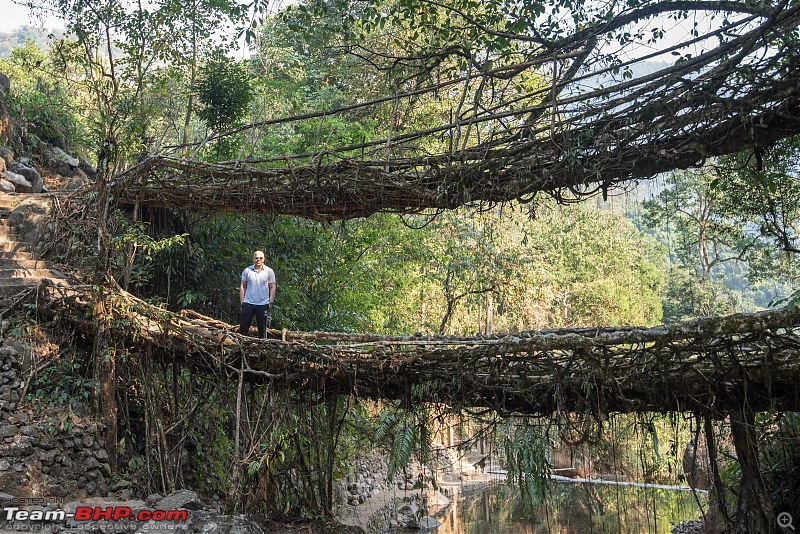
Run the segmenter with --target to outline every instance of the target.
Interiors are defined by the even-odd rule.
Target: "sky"
[[[8,33],[23,25],[30,25],[38,27],[42,27],[42,21],[31,15],[30,9],[12,0],[0,0],[0,32],[4,33]],[[297,0],[270,0],[267,4],[271,11],[276,11],[290,4],[296,3]],[[44,21],[44,27],[49,30],[65,27],[63,23],[60,19],[50,17]],[[24,4],[26,0],[19,0]]]
[[[0,32],[8,33],[23,25],[30,25],[38,27],[42,27],[42,22],[35,17],[31,16],[30,9],[15,3],[11,0],[0,0]],[[48,29],[63,28],[63,23],[57,19],[49,19],[45,20],[44,27]]]
[[[60,19],[49,17],[43,21],[32,15],[29,8],[16,2],[28,3],[32,0],[0,0],[0,32],[8,33],[23,25],[31,25],[37,27],[44,27],[49,30],[64,28],[64,23]],[[680,22],[663,19],[662,22],[666,28],[672,28],[666,38],[658,44],[658,48],[664,48],[668,45],[688,40],[690,28],[695,19],[692,17]],[[274,0],[267,2],[275,11],[288,4],[295,3],[297,0]],[[701,32],[708,30],[709,20],[701,15],[698,21]],[[643,55],[654,50],[640,49],[637,53]],[[658,24],[658,18],[656,22],[650,21],[647,25]],[[695,49],[695,55],[699,50]]]

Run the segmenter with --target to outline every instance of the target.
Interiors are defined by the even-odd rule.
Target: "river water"
[[[546,504],[532,507],[523,503],[518,490],[501,483],[487,488],[462,493],[439,519],[444,524],[431,532],[438,534],[511,534],[558,533],[669,533],[674,524],[700,517],[699,501],[705,508],[706,496],[676,489],[650,488],[590,483],[551,483]]]

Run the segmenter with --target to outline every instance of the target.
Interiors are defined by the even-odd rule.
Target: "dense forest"
[[[42,5],[67,15],[65,32],[47,38],[28,26],[0,37],[0,71],[12,81],[1,102],[11,121],[4,144],[36,162],[45,147],[55,146],[93,162],[97,181],[69,197],[76,207],[60,225],[48,257],[81,273],[85,281],[101,286],[111,277],[126,291],[172,310],[190,309],[228,323],[237,323],[240,274],[256,248],[264,251],[279,285],[271,326],[276,329],[404,335],[484,335],[551,328],[673,324],[695,318],[756,311],[798,302],[800,204],[800,137],[788,137],[768,146],[721,156],[696,167],[566,195],[540,194],[514,201],[473,203],[451,210],[420,210],[325,222],[273,213],[231,213],[115,205],[109,185],[128,168],[168,149],[208,164],[259,159],[267,168],[283,166],[288,155],[313,155],[341,146],[385,152],[388,167],[413,149],[369,144],[452,121],[468,95],[450,87],[414,94],[423,84],[519,61],[528,45],[557,39],[564,32],[552,20],[528,43],[507,38],[508,30],[553,8],[581,10],[572,3],[437,2],[350,2],[308,0],[272,13],[263,2],[154,2],[146,8],[105,0],[100,11],[69,0],[47,0]],[[168,366],[150,371],[146,358],[99,335],[96,340],[79,340],[29,386],[26,401],[71,409],[93,397],[103,412],[99,350],[115,354],[120,412],[115,418],[118,468],[144,494],[186,486],[222,496],[231,511],[263,511],[280,516],[331,516],[333,479],[344,476],[348,460],[367,448],[385,448],[393,475],[414,457],[429,460],[434,419],[452,416],[493,442],[529,499],[547,498],[541,477],[547,472],[546,449],[567,442],[600,462],[630,462],[644,481],[681,483],[677,467],[686,444],[702,431],[718,435],[717,447],[729,454],[733,447],[722,422],[657,414],[618,415],[605,422],[584,414],[528,419],[450,411],[440,406],[404,406],[311,395],[312,401],[245,387],[246,406],[269,414],[241,441],[231,438],[237,386]],[[756,413],[760,465],[772,507],[800,516],[800,426],[794,413]],[[510,107],[547,83],[544,69],[491,81]],[[733,526],[741,471],[728,456],[715,495]],[[413,150],[430,155],[469,142],[465,136],[421,138]],[[658,31],[646,36],[614,35],[623,45],[637,39],[659,47]],[[412,95],[403,100],[387,98],[367,112],[357,105],[399,93]],[[621,80],[650,74],[616,66]],[[15,318],[19,335],[31,317],[23,314]],[[281,117],[308,115],[308,121],[280,122]],[[605,80],[593,78],[588,85],[601,88]],[[592,21],[574,19],[578,29]],[[676,53],[677,63],[693,59]]]

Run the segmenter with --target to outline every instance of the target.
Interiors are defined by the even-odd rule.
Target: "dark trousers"
[[[240,335],[247,335],[252,322],[253,316],[255,316],[258,330],[258,338],[266,338],[267,319],[268,305],[254,305],[246,302],[241,304],[241,310]]]

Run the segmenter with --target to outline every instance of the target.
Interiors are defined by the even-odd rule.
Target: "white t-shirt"
[[[265,305],[270,303],[270,297],[269,284],[276,282],[274,270],[264,265],[260,271],[256,271],[253,264],[244,270],[242,274],[241,280],[246,283],[244,302],[254,305]]]

